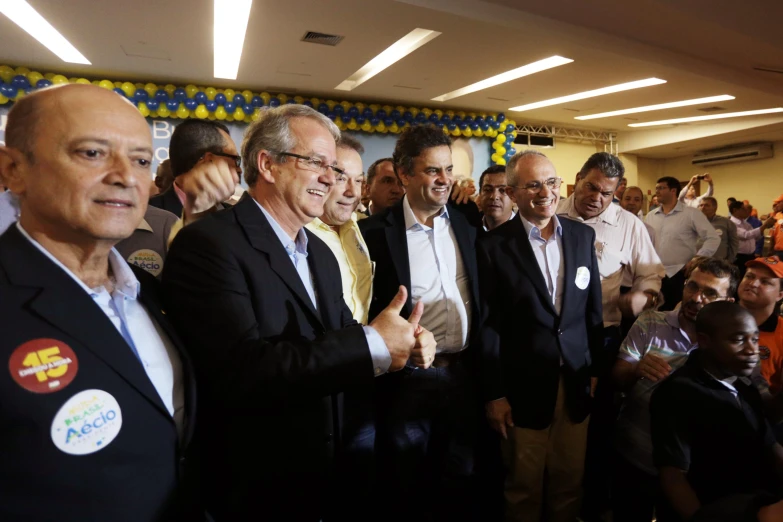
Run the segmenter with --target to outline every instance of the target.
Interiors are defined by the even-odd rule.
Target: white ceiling
[[[92,62],[92,67],[65,64],[6,18],[0,15],[0,63],[32,66],[43,72],[60,72],[96,79],[172,82],[322,96],[337,100],[370,100],[439,108],[503,111],[518,122],[551,123],[563,126],[634,132],[627,123],[702,115],[698,106],[579,122],[574,116],[727,93],[738,99],[717,104],[727,112],[783,106],[783,74],[754,71],[755,65],[783,70],[783,1],[755,0],[751,3],[728,0],[543,0],[405,0],[254,0],[237,82],[212,78],[212,0],[137,0],[133,2],[81,0],[29,0],[31,4]],[[395,41],[417,27],[440,31],[444,34],[347,94],[333,88]],[[443,103],[431,102],[432,98],[502,72],[556,54],[574,59],[573,63]],[[667,80],[668,84],[519,113],[508,113],[508,107],[654,76]],[[306,30],[346,36],[337,48],[300,42]],[[666,154],[681,155],[670,148]]]

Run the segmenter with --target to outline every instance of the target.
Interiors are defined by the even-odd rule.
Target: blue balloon
[[[477,116],[474,121],[480,124],[484,122],[484,117],[482,116]]]
[[[380,123],[380,119],[377,117],[375,116],[370,119],[370,122],[372,126],[376,126]]]
[[[280,104],[280,100],[276,97],[271,97],[269,103],[270,107],[278,107]]]
[[[365,117],[360,115],[361,116],[357,116],[356,119],[357,124],[361,125],[362,124],[366,121],[366,119]]]
[[[297,104],[297,103],[294,99],[291,99],[287,100],[286,104]]]
[[[320,103],[318,106],[318,111],[323,114],[325,114],[329,112],[329,108],[327,104],[325,103]]]
[[[367,119],[372,118],[373,116],[373,112],[371,108],[367,107],[362,111],[362,115]]]
[[[505,128],[505,133],[509,134],[510,133],[514,131],[515,129],[514,125],[508,124]]]
[[[208,99],[206,93],[199,91],[194,96],[194,100],[199,104],[205,104]]]
[[[414,119],[412,113],[409,111],[404,111],[402,115],[404,120],[407,122],[412,122]]]
[[[387,114],[385,110],[381,109],[380,109],[376,112],[376,116],[380,119],[383,119],[387,117]]]
[[[17,75],[12,78],[11,82],[11,86],[20,89],[25,89],[31,85],[25,75]]]
[[[236,109],[236,105],[232,102],[226,102],[224,105],[225,110],[228,114],[232,114],[234,113]]]
[[[393,125],[394,121],[390,118],[386,117],[383,121],[386,126],[390,126]]]
[[[346,112],[345,111],[343,106],[339,104],[335,104],[332,110],[335,114],[342,116],[340,115],[342,115]]]
[[[155,98],[158,102],[163,103],[167,102],[169,100],[169,96],[167,92],[164,90],[160,89],[156,91]]]
[[[396,120],[397,125],[401,128],[404,127],[407,122],[401,117]]]
[[[137,89],[134,94],[134,99],[137,103],[138,102],[146,101],[149,97],[148,93],[143,89]]]
[[[342,122],[348,124],[351,120],[352,119],[350,115],[346,114],[345,114],[341,116]]]
[[[465,117],[464,120],[465,123],[471,123],[475,120],[474,119],[473,117],[468,115],[468,116]]]
[[[464,123],[460,123],[459,126],[460,130],[466,130],[468,128],[468,124],[463,122]]]
[[[4,83],[0,80],[0,95],[2,95],[9,98],[15,96],[16,92],[16,89],[15,89],[9,85]]]
[[[195,110],[198,106],[198,104],[195,99],[191,98],[187,98],[184,102],[185,107],[190,110]]]
[[[25,94],[29,94],[33,92],[34,92],[35,88],[31,86],[28,87],[24,89]]]
[[[517,151],[514,147],[510,147],[507,151],[509,154],[513,156]]]
[[[41,89],[52,85],[52,81],[45,79],[41,79],[36,82],[36,88]],[[122,92],[122,93],[124,97],[124,92]]]
[[[250,104],[244,104],[242,107],[243,112],[247,115],[249,115],[253,114],[254,110],[253,106]]]
[[[259,96],[253,96],[252,99],[251,103],[253,107],[262,107],[263,105],[263,99]]]
[[[455,115],[452,120],[454,123],[459,124],[463,121],[461,117],[457,115]]]
[[[205,104],[206,109],[210,112],[215,112],[218,107],[218,103],[214,100],[207,100]]]
[[[354,106],[352,106],[348,111],[348,115],[349,115],[354,118],[355,118],[360,115],[358,108]]]
[[[421,112],[417,114],[415,118],[415,121],[421,123],[426,122],[426,115],[422,112]]]
[[[491,123],[492,128],[496,130],[498,130],[500,126],[500,122],[495,121]]]
[[[152,111],[157,110],[159,106],[159,102],[155,99],[147,99],[146,104],[147,108]]]
[[[479,129],[479,124],[475,122],[473,122],[469,124],[471,130],[475,131]]]
[[[496,119],[497,122],[502,123],[504,120],[505,122],[505,116],[503,113],[499,113]]]
[[[307,106],[312,108],[313,106],[312,102],[309,100],[305,100],[303,103],[303,105]]]
[[[217,93],[215,97],[214,96],[214,101],[219,105],[223,105],[226,103],[227,99],[224,93]]]
[[[390,112],[391,119],[392,117],[394,120],[398,120],[401,116],[401,114],[399,110],[395,109]]]
[[[120,88],[114,88],[113,91],[118,94],[124,97],[125,97],[125,95],[124,91]],[[40,84],[40,82],[41,81],[37,82],[37,87],[39,82]],[[38,87],[41,88],[43,87]],[[1,94],[1,90],[0,92]]]
[[[483,130],[481,131],[486,131],[489,129],[490,125],[486,122],[482,122],[481,124],[480,122],[480,128]]]
[[[233,98],[233,102],[236,106],[240,106],[245,105],[246,101],[243,95],[236,93]]]
[[[166,102],[166,106],[169,111],[172,112],[176,112],[180,106],[180,102],[177,100],[170,100]]]
[[[438,116],[434,113],[433,113],[428,117],[429,122],[433,123],[437,123],[439,120]]]
[[[447,126],[448,130],[452,131],[456,129],[457,127],[457,125],[456,124],[452,122],[453,123],[448,123]]]
[[[452,121],[450,116],[444,114],[441,118],[440,120],[443,124],[447,124],[451,122]]]
[[[182,101],[186,99],[187,95],[186,91],[182,88],[179,88],[174,91],[174,99],[178,101]]]
[[[485,121],[490,124],[492,124],[495,120],[496,119],[492,116],[491,115],[487,116]]]

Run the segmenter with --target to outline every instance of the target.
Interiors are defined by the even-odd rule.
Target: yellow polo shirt
[[[340,268],[344,300],[351,311],[355,320],[362,324],[367,324],[368,315],[372,293],[374,269],[375,264],[370,260],[368,250],[357,224],[355,212],[351,219],[345,223],[336,231],[318,218],[305,226],[320,239],[324,241],[336,257]]]

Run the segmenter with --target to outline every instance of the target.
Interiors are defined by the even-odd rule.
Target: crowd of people
[[[90,85],[73,84],[39,90],[17,101],[8,115],[5,146],[0,148],[0,179],[8,191],[0,194],[0,349],[10,369],[1,379],[0,520],[19,521],[471,521],[570,522],[783,521],[783,322],[779,306],[783,296],[783,195],[775,200],[769,216],[753,222],[750,203],[729,199],[727,217],[720,216],[710,175],[695,176],[683,189],[676,178],[660,178],[649,210],[643,189],[627,185],[621,159],[602,151],[586,159],[567,198],[562,176],[543,153],[528,149],[482,172],[477,187],[456,181],[449,136],[431,125],[412,126],[400,134],[392,155],[364,167],[362,145],[317,111],[293,103],[265,111],[247,129],[239,150],[220,121],[189,119],[177,126],[150,198],[153,151],[149,128],[137,109],[115,93]],[[238,201],[234,195],[242,176],[249,189]],[[695,194],[702,179],[710,185],[706,195]]]

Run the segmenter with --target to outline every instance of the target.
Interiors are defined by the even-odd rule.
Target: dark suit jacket
[[[590,377],[598,372],[591,362],[604,351],[600,277],[594,248],[595,234],[591,227],[561,218],[563,255],[565,267],[563,299],[560,315],[556,313],[521,219],[517,217],[481,237],[478,242],[478,260],[485,320],[481,335],[482,351],[482,383],[485,401],[507,397],[512,407],[514,426],[541,430],[551,423],[557,397],[559,377],[564,374],[566,386],[566,404],[573,422],[580,422],[588,415],[590,403]],[[586,289],[579,289],[575,283],[578,267],[586,267],[590,276]],[[561,370],[560,361],[561,355],[564,363]]]
[[[413,309],[411,294],[411,277],[403,207],[401,201],[383,213],[371,216],[358,222],[359,226],[369,250],[370,257],[376,264],[373,285],[373,296],[369,313],[370,320],[376,317],[390,302],[402,284],[408,289],[408,299],[402,311],[403,316],[408,317]],[[476,230],[460,212],[455,210],[453,204],[449,202],[448,207],[450,220],[470,283],[471,297],[472,328],[470,346],[478,337],[473,334],[479,330],[480,320],[478,274],[475,254]]]
[[[173,186],[168,190],[149,199],[149,205],[162,209],[175,214],[178,218],[182,216],[183,206],[176,193]]]
[[[195,414],[195,384],[189,361],[177,336],[161,311],[156,280],[144,271],[133,268],[141,285],[140,300],[148,312],[180,351],[185,382],[187,427],[184,442],[180,444],[174,422],[141,364],[113,324],[80,286],[25,239],[16,227],[11,227],[0,239],[0,356],[7,366],[17,348],[35,339],[51,339],[61,357],[69,346],[76,359],[59,379],[74,378],[70,383],[50,393],[34,393],[17,383],[12,372],[0,371],[0,485],[0,520],[127,522],[179,520],[183,505],[192,502],[185,494],[185,448],[190,440]],[[66,453],[55,446],[54,437],[63,437],[62,433],[53,433],[53,420],[60,409],[71,397],[84,390],[100,390],[115,398],[120,408],[122,421],[117,437],[101,450],[81,456]],[[53,376],[44,381],[57,386]],[[83,430],[84,422],[78,421],[74,426]],[[18,353],[25,357],[27,348]]]
[[[218,520],[318,520],[324,515],[323,496],[340,433],[337,393],[347,388],[373,384],[373,365],[363,328],[354,322],[343,300],[339,267],[329,248],[308,230],[308,261],[319,305],[316,311],[294,266],[262,211],[248,194],[235,207],[214,214],[184,228],[172,244],[162,276],[167,313],[188,343],[200,378],[200,415],[204,415],[197,430],[205,463],[205,492],[210,513]]]

